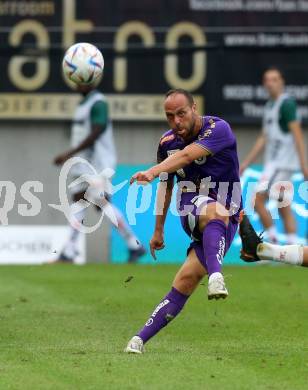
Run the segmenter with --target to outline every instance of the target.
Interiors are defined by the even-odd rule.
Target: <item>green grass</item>
[[[308,389],[308,313],[307,270],[299,268],[279,267],[224,267],[230,295],[225,302],[207,302],[204,285],[199,287],[179,317],[147,344],[146,353],[141,356],[126,355],[122,351],[127,341],[143,324],[154,307],[169,289],[170,283],[176,270],[176,266],[114,266],[92,265],[81,267],[63,266],[23,267],[0,267],[0,389],[203,389],[235,390],[244,389],[301,389]],[[134,276],[131,282],[123,283],[130,274]]]

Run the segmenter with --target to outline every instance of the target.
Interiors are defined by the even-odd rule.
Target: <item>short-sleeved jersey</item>
[[[95,102],[91,109],[90,116],[91,124],[93,125],[97,125],[106,126],[108,122],[108,105],[106,101],[100,100]],[[102,133],[104,130],[103,128]]]
[[[266,137],[265,152],[265,169],[268,169],[267,166],[273,166],[278,169],[289,170],[296,170],[300,167],[298,154],[293,135],[289,130],[289,125],[291,122],[299,120],[297,112],[296,102],[287,94],[282,94],[276,101],[270,100],[265,104],[263,119],[263,130]]]
[[[182,194],[181,205],[195,196],[201,194],[204,190],[204,184],[210,183],[210,187],[206,192],[208,191],[208,195],[234,211],[234,215],[237,216],[242,206],[239,172],[239,164],[238,160],[236,139],[229,124],[225,121],[217,117],[205,116],[202,119],[202,126],[198,134],[188,143],[184,141],[172,130],[168,131],[161,137],[157,153],[158,164],[172,154],[183,149],[189,144],[194,143],[207,150],[211,155],[198,159],[168,177],[176,176],[177,180],[181,187],[186,184],[189,189],[189,182],[196,184],[197,192],[189,191],[189,195],[184,193]]]
[[[108,105],[105,96],[96,90],[93,90],[80,102],[75,111],[72,125],[71,138],[71,144],[72,148],[78,147],[91,133],[93,130],[93,125],[102,125],[102,131],[98,138],[95,140],[94,144],[86,149],[81,151],[78,156],[85,159],[93,165],[99,173],[106,168],[114,168],[116,164],[116,153],[113,136],[113,129],[112,122],[108,115]],[[74,166],[74,170],[79,174],[82,170],[77,163],[76,169]]]
[[[287,99],[284,99],[280,107],[279,118],[279,123],[280,127],[283,132],[288,133],[289,131],[289,123],[295,121],[299,120],[297,112],[297,106],[296,102],[293,98],[289,97],[285,98]]]

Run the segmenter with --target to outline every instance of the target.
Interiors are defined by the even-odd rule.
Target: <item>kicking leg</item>
[[[194,248],[190,252],[185,262],[178,272],[172,284],[172,288],[166,296],[162,300],[155,309],[140,332],[130,340],[125,351],[129,353],[142,353],[144,344],[155,335],[180,313],[189,297],[198,285],[206,273],[206,271],[197,258]]]
[[[111,205],[116,216],[118,224],[117,229],[119,233],[125,241],[129,250],[128,262],[135,262],[142,256],[147,252],[144,247],[140,242],[126,221],[122,213],[115,205],[111,203]]]
[[[271,260],[293,265],[300,265],[308,268],[308,247],[304,247],[301,245],[276,245],[264,242],[262,240],[256,233],[247,216],[243,214],[241,216],[240,229],[239,231],[242,242],[241,258],[247,262],[252,262],[262,260]]]
[[[276,245],[265,242],[258,245],[257,250],[257,254],[260,260],[270,260],[274,261],[288,264],[293,265],[304,266],[308,267],[308,248],[301,245]]]
[[[56,262],[63,263],[73,263],[74,259],[78,253],[78,240],[81,234],[80,230],[80,226],[82,225],[86,210],[83,208],[78,209],[75,203],[84,198],[84,192],[81,192],[74,195],[73,198],[74,202],[71,206],[71,214],[72,218],[69,226],[70,230],[69,237],[62,250]]]
[[[146,253],[146,249],[144,247],[140,242],[125,219],[120,209],[113,204],[109,195],[106,192],[103,199],[101,197],[95,193],[96,198],[95,199],[96,203],[96,207],[99,212],[103,211],[104,212],[111,208],[117,222],[115,226],[118,232],[125,241],[127,245],[129,252],[128,262],[135,262],[142,256]]]

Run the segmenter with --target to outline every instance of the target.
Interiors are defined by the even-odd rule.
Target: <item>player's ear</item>
[[[192,111],[195,113],[197,110],[197,106],[195,101],[192,105]]]

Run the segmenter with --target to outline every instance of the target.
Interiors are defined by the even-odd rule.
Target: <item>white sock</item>
[[[278,241],[277,234],[277,230],[275,226],[273,224],[270,228],[266,229],[266,233],[268,238],[270,241],[276,242]]]
[[[298,241],[297,235],[294,233],[290,233],[286,235],[287,243],[288,244],[296,244]]]
[[[126,221],[122,213],[116,206],[112,204],[113,209],[117,219],[118,224],[117,229],[119,233],[126,242],[127,245],[129,249],[134,250],[138,249],[141,245],[138,239]]]
[[[288,264],[297,265],[302,265],[303,261],[303,245],[283,245],[285,246],[276,245],[264,242],[264,243],[258,245],[257,253],[258,257],[262,260],[271,260]]]
[[[84,220],[86,210],[85,209],[77,208],[76,204],[71,205],[71,210],[72,218],[70,224],[70,232],[68,240],[64,246],[63,250],[62,248],[62,253],[66,256],[70,258],[74,258],[78,252],[78,240],[80,236],[81,232],[80,232],[79,228],[82,224],[83,218]]]

